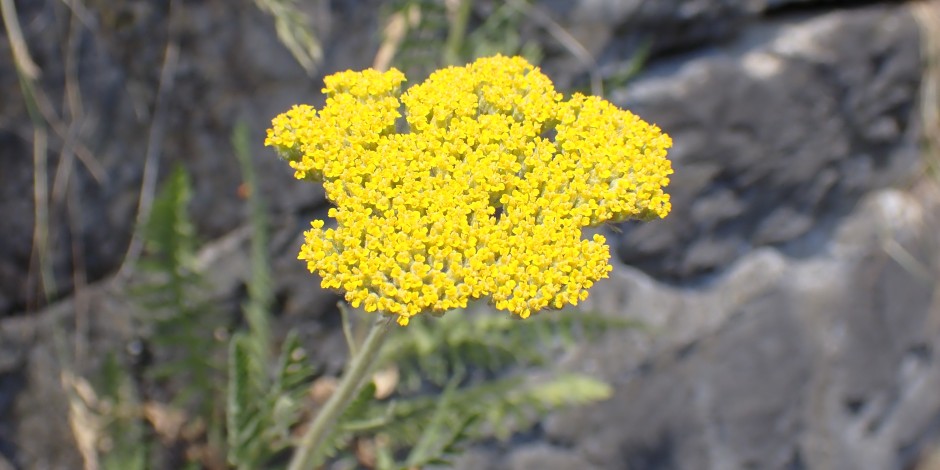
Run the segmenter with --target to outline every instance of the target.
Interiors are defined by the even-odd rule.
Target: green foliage
[[[134,318],[155,353],[155,364],[146,370],[143,387],[166,387],[173,392],[175,408],[211,427],[217,424],[218,410],[213,399],[220,391],[221,377],[218,364],[220,343],[212,335],[220,321],[205,293],[207,284],[197,267],[196,258],[197,238],[187,210],[192,196],[190,178],[183,168],[177,167],[170,174],[154,202],[149,218],[141,229],[146,252],[139,265],[143,279],[129,289],[130,298],[143,308],[144,313]],[[157,447],[155,431],[145,420],[143,397],[136,380],[115,355],[106,358],[96,388],[102,402],[97,410],[107,444],[102,455],[102,469],[129,470],[150,468],[150,456]]]
[[[255,350],[249,346],[249,334],[239,333],[234,336],[230,344],[227,407],[228,459],[230,464],[240,469],[251,469],[262,468],[279,452],[289,447],[291,443],[291,429],[301,420],[305,391],[314,372],[296,334],[290,334],[284,344],[273,376],[268,375],[267,369],[257,370],[251,365],[257,360],[252,358]]]
[[[494,55],[498,53],[506,55],[521,55],[531,62],[536,63],[540,62],[543,54],[541,46],[535,41],[523,35],[523,23],[526,18],[525,11],[513,5],[512,1],[495,2],[491,11],[482,13],[483,21],[467,35],[460,58],[469,61],[476,58]],[[517,3],[526,3],[524,0]]]
[[[522,35],[525,12],[513,6],[509,1],[501,0],[484,4],[470,0],[449,1],[443,0],[392,0],[385,5],[385,18],[398,13],[412,20],[398,49],[393,64],[411,77],[425,76],[442,64],[462,64],[478,58],[499,53],[506,55],[521,55],[537,64],[543,52],[538,43]]]
[[[146,253],[140,264],[145,274],[145,280],[133,289],[134,298],[145,308],[147,314],[138,318],[144,330],[150,330],[149,338],[162,360],[148,371],[150,378],[160,381],[172,380],[179,388],[175,404],[196,409],[200,415],[212,416],[212,395],[217,393],[220,382],[220,344],[212,333],[219,325],[220,319],[207,294],[207,283],[196,265],[196,248],[198,244],[194,227],[188,215],[188,205],[191,199],[191,184],[188,174],[178,166],[171,173],[154,202],[150,217],[143,229]]]
[[[250,331],[245,340],[252,351],[252,368],[264,370],[270,362],[271,336],[269,313],[274,297],[267,251],[268,241],[268,224],[265,204],[259,191],[256,177],[251,160],[249,132],[247,125],[240,121],[233,130],[232,142],[236,157],[239,162],[245,185],[248,189],[249,219],[252,230],[250,253],[251,272],[247,285],[248,299],[242,308]]]
[[[446,9],[442,0],[391,0],[384,6],[385,10],[383,17],[387,19],[395,15],[402,15],[408,19],[406,32],[396,51],[393,65],[411,75],[426,75],[438,65],[442,52],[441,46],[446,40],[449,25]]]
[[[228,461],[239,468],[245,468],[246,464],[258,461],[263,450],[262,443],[259,438],[261,419],[258,412],[256,399],[264,392],[253,380],[257,371],[252,370],[251,352],[246,343],[244,334],[236,334],[229,343],[227,400],[226,414],[228,453]]]
[[[146,440],[146,428],[139,411],[140,409],[139,397],[133,379],[122,366],[114,354],[109,354],[104,364],[98,389],[100,401],[107,412],[102,414],[103,421],[102,426],[110,443],[101,460],[101,468],[105,470],[146,470],[150,447]]]
[[[408,391],[419,390],[425,379],[438,386],[444,385],[451,376],[464,376],[471,370],[499,371],[511,366],[543,366],[551,362],[558,346],[570,346],[578,340],[591,340],[610,330],[637,327],[635,322],[591,312],[582,312],[573,310],[548,313],[523,321],[513,317],[480,311],[471,314],[455,311],[438,318],[426,318],[416,317],[408,327],[408,333],[390,338],[383,352],[382,364],[395,363],[400,369],[403,388]]]
[[[376,390],[374,383],[369,382],[359,390],[356,396],[349,404],[340,417],[337,424],[327,438],[319,453],[312,456],[312,462],[323,462],[327,459],[334,457],[343,452],[348,450],[351,443],[360,434],[363,429],[367,429],[377,421],[369,416],[375,403],[374,397]]]
[[[188,216],[188,208],[192,195],[190,178],[184,168],[177,166],[172,171],[153,204],[149,219],[145,224],[143,232],[148,250],[148,265],[166,273],[176,290],[169,292],[179,299],[185,296],[177,281],[192,279],[195,275],[194,270],[195,248],[197,244],[194,227]]]
[[[229,463],[240,469],[260,469],[280,452],[291,445],[291,430],[303,416],[304,395],[313,375],[313,369],[296,333],[290,332],[281,346],[281,352],[276,361],[272,360],[272,337],[269,314],[274,297],[267,251],[268,227],[265,205],[257,189],[257,179],[250,159],[248,127],[241,123],[234,128],[232,142],[249,194],[249,218],[252,228],[251,251],[251,273],[248,283],[248,298],[243,307],[248,329],[234,335],[229,345],[226,414]]]
[[[528,379],[520,377],[509,377],[468,384],[462,387],[452,385],[442,391],[394,400],[391,413],[385,412],[384,405],[376,404],[374,412],[388,414],[384,421],[376,423],[370,431],[387,435],[391,440],[389,447],[412,449],[408,460],[440,458],[447,454],[436,454],[429,449],[436,448],[440,451],[456,448],[468,441],[488,437],[507,438],[516,432],[525,430],[544,414],[569,406],[581,405],[610,397],[611,389],[607,384],[580,374],[560,374],[549,378],[539,379]],[[459,433],[449,433],[459,429]]]
[[[247,126],[239,125],[234,129],[232,142],[249,191],[249,218],[252,229],[250,278],[246,281],[248,296],[242,307],[248,328],[233,335],[228,346],[227,380],[223,377],[220,364],[227,357],[214,332],[225,327],[206,294],[209,285],[195,263],[198,243],[187,208],[191,198],[190,179],[181,167],[173,171],[155,201],[150,219],[143,228],[147,252],[141,263],[147,278],[133,289],[133,295],[148,313],[139,319],[155,349],[157,362],[147,370],[147,377],[161,384],[169,384],[176,404],[189,409],[188,422],[202,421],[209,424],[206,437],[217,450],[227,446],[227,460],[236,468],[251,469],[262,468],[292,443],[292,429],[304,416],[305,394],[313,373],[298,336],[292,333],[287,336],[276,354],[268,313],[273,301],[273,290],[267,251],[267,216],[251,163]],[[124,414],[108,414],[108,433],[116,443],[104,462],[112,462],[115,469],[147,468],[147,450],[155,444],[142,417],[142,408],[126,372],[115,362],[105,369],[102,388],[114,402],[125,405],[112,408]]]
[[[374,389],[363,391],[352,410],[341,418],[331,440],[332,448],[338,449],[355,439],[372,439],[376,446],[376,469],[420,468],[426,465],[444,464],[470,442],[489,437],[505,439],[529,427],[548,412],[605,399],[611,395],[611,389],[606,383],[581,374],[553,373],[545,367],[559,352],[559,348],[597,337],[605,331],[634,327],[635,323],[590,312],[557,312],[522,321],[478,309],[470,315],[455,311],[438,318],[415,317],[406,330],[388,338],[378,363],[380,367],[398,366],[401,381],[394,396],[385,400],[364,400]],[[540,377],[530,377],[522,371],[540,369]]]

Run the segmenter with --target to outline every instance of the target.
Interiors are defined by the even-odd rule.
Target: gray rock
[[[128,306],[117,301],[116,292],[107,292],[107,286],[94,286],[83,291],[81,305],[71,300],[53,305],[41,315],[7,318],[0,323],[0,353],[11,356],[14,360],[4,364],[0,371],[5,387],[13,387],[14,394],[10,408],[0,406],[0,416],[15,426],[11,434],[0,432],[0,448],[9,449],[13,460],[20,468],[50,468],[54,469],[81,468],[83,464],[76,447],[69,420],[69,403],[63,379],[66,372],[81,375],[100,368],[105,358],[112,354],[120,356],[126,342],[133,334]],[[76,334],[76,326],[81,327],[81,334]]]
[[[643,321],[651,333],[616,333],[565,358],[563,367],[600,375],[615,385],[615,395],[605,403],[553,415],[544,424],[543,444],[506,449],[501,456],[488,452],[485,468],[540,468],[544,462],[577,462],[568,468],[721,470],[758,468],[779,469],[802,468],[876,470],[913,468],[934,453],[940,409],[940,365],[934,355],[940,344],[940,318],[936,317],[937,279],[940,269],[936,231],[940,202],[935,182],[927,181],[908,191],[888,190],[871,193],[833,229],[833,235],[813,258],[790,258],[777,249],[760,248],[745,255],[701,290],[665,285],[634,269],[618,265],[610,280],[597,284],[585,308]]]
[[[917,199],[895,190],[870,195],[838,228],[824,255],[805,260],[787,258],[778,251],[764,248],[746,255],[704,291],[690,291],[657,283],[638,272],[622,266],[593,292],[588,307],[652,322],[652,338],[613,334],[601,345],[588,346],[567,361],[567,368],[598,372],[615,384],[616,394],[608,402],[554,416],[545,423],[545,440],[557,443],[600,469],[719,469],[776,468],[900,469],[912,464],[925,447],[924,433],[935,427],[940,413],[940,399],[932,391],[940,382],[940,367],[933,355],[940,342],[936,314],[937,240],[933,228],[940,198]],[[925,266],[904,265],[903,258],[883,249],[890,240]]]
[[[607,0],[539,0],[534,4],[564,27],[581,46],[600,62],[600,69],[608,74],[616,74],[623,69],[609,63],[641,56],[654,57],[698,48],[705,44],[709,46],[735,41],[753,25],[769,17],[804,17],[823,7],[850,7],[872,3],[863,1],[805,0]],[[590,65],[582,61],[568,60],[562,55],[553,59],[576,68],[583,73]],[[546,37],[544,41],[555,53],[565,50],[556,38]]]
[[[509,462],[508,468],[512,470],[540,469],[545,470],[570,470],[574,469],[587,470],[594,470],[598,468],[592,465],[588,461],[581,457],[565,450],[543,445],[534,445],[521,448],[513,452]]]
[[[654,56],[667,52],[693,48],[705,43],[712,44],[727,40],[738,34],[745,26],[753,13],[743,0],[674,0],[646,1],[642,0],[620,1],[604,0],[548,1],[543,0],[537,4],[552,15],[585,49],[602,62],[630,59],[637,54],[650,54]],[[555,41],[546,38],[545,43],[562,51]],[[605,69],[612,71],[617,69],[609,66]],[[580,64],[582,71],[586,64]]]
[[[177,164],[188,169],[195,186],[192,210],[201,238],[216,239],[244,224],[244,200],[237,196],[242,177],[230,142],[233,126],[242,121],[250,128],[260,187],[272,212],[291,224],[295,234],[308,223],[292,220],[297,212],[313,210],[324,203],[320,188],[293,180],[290,169],[260,145],[271,118],[299,101],[318,101],[323,76],[309,77],[277,39],[273,21],[250,0],[223,7],[208,2],[176,3],[171,14],[168,4],[137,0],[117,3],[104,0],[90,4],[94,32],[79,27],[76,60],[84,115],[75,117],[82,124],[79,141],[97,161],[94,174],[77,161],[68,175],[73,192],[60,194],[50,200],[50,252],[55,280],[53,299],[71,293],[73,264],[71,244],[75,240],[82,249],[89,280],[94,281],[113,273],[124,257],[136,214],[145,154],[154,117],[154,106],[170,18],[182,41],[173,86],[162,103],[164,132],[155,136],[160,150],[159,179]],[[32,129],[11,60],[0,60],[0,85],[6,98],[0,116],[0,211],[6,218],[0,252],[0,316],[37,307],[41,295],[30,267],[33,231]],[[63,102],[64,46],[68,41],[70,15],[65,5],[52,2],[27,2],[18,9],[31,54],[43,70],[43,83],[54,107]],[[376,30],[375,1],[352,9],[319,1],[304,3],[323,44],[343,44],[325,58],[321,71],[367,67],[372,59],[371,35],[345,40],[349,30]],[[51,188],[59,168],[62,138],[51,132],[48,171]],[[81,207],[81,220],[70,226],[66,203]],[[53,111],[68,116],[67,108]]]
[[[685,279],[714,271],[754,247],[786,244],[833,223],[866,192],[917,172],[917,132],[919,128],[915,109],[920,73],[917,28],[911,16],[901,10],[876,7],[823,14],[807,21],[776,21],[753,26],[740,40],[720,49],[655,65],[628,89],[612,91],[612,99],[662,127],[678,143],[670,153],[675,170],[670,187],[674,210],[666,221],[626,229],[619,243],[620,258],[662,279]],[[724,240],[731,234],[740,241],[730,243]],[[659,239],[650,245],[651,232]],[[704,254],[705,246],[716,251]]]

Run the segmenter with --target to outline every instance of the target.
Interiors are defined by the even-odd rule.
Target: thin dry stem
[[[405,11],[398,11],[391,15],[388,20],[384,29],[383,41],[378,50],[373,62],[372,68],[379,71],[384,71],[388,70],[404,39],[410,27],[416,24],[420,21],[420,10],[416,5],[412,5]]]
[[[67,369],[63,369],[60,374],[60,380],[63,388],[68,398],[68,421],[79,452],[82,458],[84,470],[98,470],[100,466],[97,445],[100,435],[101,423],[93,410],[97,402],[97,397],[91,386],[82,378],[77,376]]]
[[[41,71],[31,57],[19,23],[18,15],[16,11],[14,0],[0,0],[0,13],[2,13],[3,21],[12,49],[15,64],[22,74],[30,80],[35,80],[41,75]]]
[[[149,217],[155,193],[166,121],[166,109],[168,98],[172,93],[174,87],[179,55],[179,44],[173,21],[173,13],[176,2],[172,2],[170,8],[169,33],[164,55],[154,107],[154,111],[148,135],[148,140],[145,153],[145,160],[134,230],[125,258],[119,271],[118,277],[126,277],[133,268],[143,249],[143,241],[140,233],[140,229]]]
[[[590,51],[568,31],[541,9],[522,0],[507,0],[507,4],[530,17],[534,21],[541,26],[579,61],[587,68],[590,79],[592,95],[603,96],[603,82],[599,73],[596,59]]]
[[[52,294],[55,290],[55,285],[49,253],[49,204],[47,147],[48,135],[46,129],[42,126],[35,126],[33,136],[33,166],[34,228],[30,269],[31,274],[38,272],[39,276],[37,290],[30,289],[30,293],[37,292],[42,292],[42,299],[33,299],[32,304],[34,308],[49,301]]]

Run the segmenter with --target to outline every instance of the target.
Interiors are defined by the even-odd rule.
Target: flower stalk
[[[544,310],[555,310],[584,301],[595,282],[608,277],[610,252],[603,235],[584,236],[584,229],[609,223],[664,218],[671,210],[670,196],[664,190],[673,171],[666,154],[673,141],[657,127],[601,98],[575,94],[566,100],[545,74],[522,58],[496,55],[461,67],[447,67],[432,74],[427,80],[403,91],[404,73],[394,69],[339,72],[324,78],[326,101],[322,109],[300,104],[274,118],[265,141],[293,168],[297,179],[323,184],[326,197],[333,205],[326,220],[313,220],[298,257],[321,278],[322,288],[344,291],[347,303],[366,312],[380,312],[405,327],[413,316],[462,310],[473,300],[487,298],[495,308],[525,318]],[[325,442],[376,360],[390,321],[382,320],[373,325],[364,343],[357,348],[350,344],[351,365],[298,444],[289,470],[309,470],[322,463]],[[465,22],[472,2],[460,0],[456,22]]]
[[[287,470],[311,470],[321,463],[316,460],[323,457],[324,453],[322,448],[326,438],[349,403],[358,393],[364,379],[372,368],[380,351],[389,330],[390,320],[381,318],[373,324],[363,343],[356,352],[336,389],[310,424],[297,446],[295,452]]]

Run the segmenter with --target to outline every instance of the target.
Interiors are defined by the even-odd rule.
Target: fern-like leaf
[[[522,321],[503,314],[476,309],[471,315],[460,312],[449,312],[440,318],[415,318],[410,325],[408,335],[397,335],[389,339],[380,359],[380,364],[395,364],[400,368],[403,390],[407,392],[420,390],[426,381],[441,387],[454,375],[467,374],[474,370],[495,373],[510,367],[540,366],[550,363],[560,346],[569,346],[577,341],[589,341],[599,338],[604,332],[641,327],[637,322],[593,312],[579,311],[563,311],[547,313]]]
[[[159,361],[147,373],[151,380],[170,380],[174,388],[176,404],[192,410],[209,421],[214,407],[212,396],[218,392],[219,362],[223,353],[221,346],[212,335],[205,332],[214,330],[222,322],[205,293],[208,285],[195,264],[195,255],[198,244],[194,226],[189,216],[188,207],[192,194],[190,178],[182,167],[176,167],[170,174],[155,200],[149,217],[142,230],[146,251],[139,265],[145,274],[144,280],[132,288],[131,292],[138,304],[147,311],[137,319],[143,330],[149,331],[149,340],[154,346]]]
[[[258,186],[256,174],[251,160],[249,132],[247,125],[241,120],[232,131],[232,143],[235,155],[239,162],[244,183],[248,189],[249,219],[251,226],[251,247],[250,251],[251,269],[250,277],[247,283],[248,291],[248,299],[242,307],[249,327],[248,339],[252,353],[251,357],[255,380],[259,381],[266,380],[267,368],[271,360],[271,331],[269,313],[274,297],[267,251],[268,231],[267,213]]]
[[[283,343],[277,365],[276,374],[265,399],[270,415],[267,432],[267,439],[272,452],[276,452],[288,447],[291,443],[290,431],[299,421],[302,416],[306,392],[315,372],[313,367],[309,364],[309,358],[300,343],[299,335],[295,331],[291,331]]]
[[[412,449],[404,466],[425,464],[454,455],[463,445],[471,440],[489,437],[507,438],[513,433],[527,429],[541,416],[548,412],[607,399],[612,393],[610,386],[599,380],[578,374],[564,374],[555,377],[538,380],[527,380],[519,376],[512,376],[457,388],[452,385],[439,394],[424,395],[396,400],[390,417],[385,417],[379,426],[370,429],[370,433],[380,434],[390,439],[390,449]],[[373,403],[371,415],[380,416],[387,411],[385,405]]]
[[[110,449],[101,456],[101,467],[105,470],[146,470],[151,447],[145,438],[145,426],[139,414],[140,405],[137,391],[133,379],[126,369],[122,366],[114,355],[110,353],[105,361],[102,372],[102,379],[99,385],[100,397],[108,403],[107,412],[102,416],[104,429],[112,442]]]
[[[229,463],[239,469],[250,469],[259,459],[258,439],[261,417],[258,407],[261,397],[257,388],[259,384],[253,380],[251,352],[247,344],[246,335],[238,332],[230,341],[228,363],[228,382],[226,406],[228,457]]]
[[[482,412],[481,422],[485,427],[481,432],[503,439],[508,438],[511,434],[529,427],[541,415],[547,412],[567,407],[587,404],[609,398],[613,390],[606,382],[581,374],[564,374],[545,380],[524,382],[513,379],[498,382],[471,392],[477,399],[491,402]]]

